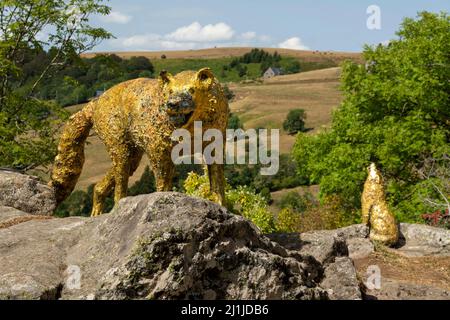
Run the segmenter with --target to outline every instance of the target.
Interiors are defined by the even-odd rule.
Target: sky
[[[108,4],[112,10],[108,16],[92,16],[92,23],[97,26],[101,26],[113,34],[115,39],[105,40],[92,51],[156,51],[185,50],[218,47],[242,46],[255,47],[272,47],[305,50],[360,52],[365,44],[385,43],[394,37],[404,17],[416,17],[417,12],[425,10],[433,12],[450,11],[450,0],[347,0],[343,1],[333,0],[226,0],[222,1],[212,0],[171,0],[167,1],[141,0],[110,0]]]

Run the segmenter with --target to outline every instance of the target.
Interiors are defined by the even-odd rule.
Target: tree
[[[407,18],[403,22],[396,40],[392,40],[388,45],[366,46],[364,50],[365,65],[358,65],[350,62],[344,63],[342,77],[342,88],[344,92],[344,101],[333,115],[331,129],[314,136],[299,134],[293,152],[298,165],[298,172],[309,179],[311,183],[320,184],[321,196],[337,195],[349,208],[360,209],[360,198],[363,184],[367,176],[366,167],[373,161],[382,171],[387,182],[387,196],[392,207],[401,221],[421,221],[421,213],[430,212],[430,206],[423,201],[423,194],[433,193],[433,185],[423,183],[426,179],[415,172],[415,168],[422,168],[426,158],[442,159],[450,154],[450,83],[449,78],[450,54],[450,19],[447,13],[436,14],[421,12],[416,20]]]
[[[66,114],[60,107],[53,102],[40,100],[37,93],[40,84],[67,63],[78,58],[79,54],[91,49],[102,40],[112,36],[102,28],[95,28],[89,25],[89,17],[94,14],[108,14],[110,9],[99,0],[74,0],[66,1],[44,0],[8,0],[1,2],[0,9],[0,166],[10,167],[24,171],[51,162],[56,154],[56,141],[55,134]],[[35,71],[25,66],[31,56],[42,53],[44,47],[50,48],[48,54]],[[30,77],[29,82],[24,84],[26,71]]]
[[[290,191],[283,195],[281,199],[279,204],[280,208],[284,209],[286,208],[290,208],[297,212],[304,212],[308,207],[309,206],[315,202],[314,197],[311,193],[305,193],[304,195],[300,195],[298,192],[294,191]]]
[[[292,109],[294,110],[290,110],[285,121],[283,123],[283,129],[289,133],[290,134],[294,134],[305,130],[305,124],[306,114],[305,110],[301,109]]]
[[[238,130],[239,129],[243,129],[243,125],[238,115],[231,113],[228,120],[228,129]]]
[[[286,74],[290,74],[299,73],[301,70],[301,66],[299,61],[297,60],[292,60],[288,65],[283,68]]]
[[[125,60],[126,62],[127,71],[132,74],[132,76],[136,78],[142,71],[146,71],[152,74],[153,74],[154,70],[154,67],[148,58],[141,56],[137,56],[139,57],[132,57],[128,60]]]

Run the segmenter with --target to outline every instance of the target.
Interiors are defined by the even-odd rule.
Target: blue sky
[[[450,0],[347,0],[343,1],[321,0],[229,0],[221,1],[177,0],[161,1],[129,0],[125,1],[111,0],[109,4],[113,12],[107,17],[93,17],[93,23],[101,26],[113,33],[116,39],[108,40],[96,47],[94,51],[177,50],[197,49],[218,46],[282,47],[300,49],[343,51],[360,51],[364,44],[375,44],[385,42],[395,37],[395,33],[404,17],[415,17],[417,12],[424,10],[435,12],[450,11]],[[371,14],[367,14],[367,8],[374,4],[380,8],[380,29],[369,30],[366,23]]]

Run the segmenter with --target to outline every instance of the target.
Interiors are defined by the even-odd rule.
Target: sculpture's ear
[[[159,76],[159,80],[160,84],[164,85],[169,83],[171,82],[173,78],[172,74],[164,70],[160,72]]]
[[[210,68],[201,68],[197,73],[197,80],[199,80],[201,82],[205,82],[212,83],[212,81],[214,78],[214,76]]]

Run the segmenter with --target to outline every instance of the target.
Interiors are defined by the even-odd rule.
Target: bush
[[[296,212],[296,211],[289,207],[283,209],[278,213],[277,220],[277,231],[280,232],[292,233],[295,232],[300,232],[301,228],[301,218],[300,213]]]
[[[301,109],[296,109],[289,111],[289,112],[286,119],[283,123],[283,129],[290,134],[294,134],[305,130],[305,124],[306,114],[305,110]]]
[[[314,196],[310,193],[308,192],[303,195],[298,194],[296,191],[290,191],[282,196],[282,197],[279,204],[280,208],[284,209],[286,208],[290,208],[296,211],[297,212],[304,212],[315,200],[314,201]]]
[[[235,96],[235,94],[231,91],[227,85],[223,85],[223,86],[224,93],[226,97],[230,102]]]
[[[228,129],[233,129],[235,130],[239,129],[243,129],[243,125],[241,121],[240,120],[239,116],[235,114],[230,114],[228,121]]]
[[[303,212],[299,212],[289,207],[282,209],[278,215],[277,222],[277,228],[279,232],[306,232],[316,230],[331,230],[351,225],[360,222],[360,218],[358,212],[353,210],[349,210],[338,197],[328,197],[323,204],[319,204],[314,201],[306,201],[306,207]]]

